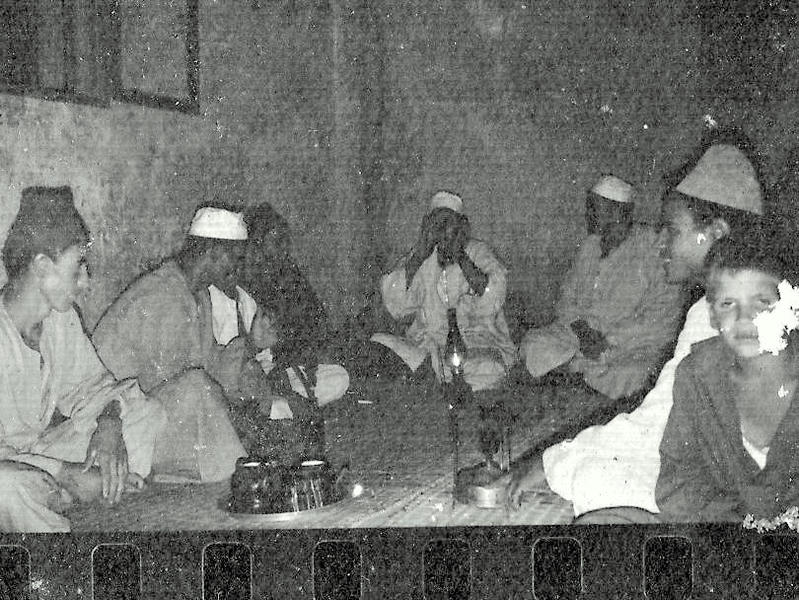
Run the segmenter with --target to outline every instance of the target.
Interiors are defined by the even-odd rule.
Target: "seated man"
[[[557,320],[549,326],[528,331],[520,344],[520,352],[531,375],[540,377],[559,367],[568,372],[580,375],[588,386],[613,399],[629,396],[642,389],[657,370],[665,349],[676,338],[680,317],[681,290],[679,286],[667,283],[655,232],[650,228],[633,225],[633,187],[611,174],[600,178],[586,197],[586,223],[589,236],[583,241],[573,265],[565,277],[557,307]]]
[[[707,301],[702,297],[688,312],[672,358],[663,368],[654,387],[635,411],[621,414],[605,425],[589,427],[572,439],[548,448],[543,454],[543,466],[550,489],[573,503],[575,515],[618,506],[633,506],[652,512],[659,512],[655,500],[655,487],[660,467],[659,446],[672,403],[672,388],[676,366],[690,351],[691,344],[718,335],[710,323]],[[757,234],[762,212],[761,190],[754,165],[741,149],[746,147],[744,141],[734,136],[735,146],[720,134],[688,168],[683,169],[678,185],[667,192],[663,207],[667,236],[665,251],[667,276],[670,282],[700,283],[704,257],[715,242],[731,234],[745,238]],[[508,494],[511,506],[517,505],[528,477],[538,477],[534,464],[532,469],[517,471],[509,485]]]
[[[266,202],[247,208],[244,214],[248,230],[247,248],[239,283],[248,292],[261,310],[256,324],[251,324],[252,318],[244,319],[246,328],[255,328],[259,334],[251,336],[259,348],[269,350],[258,355],[265,371],[269,372],[275,365],[285,370],[293,390],[302,395],[308,395],[299,378],[307,373],[315,397],[321,405],[341,398],[349,387],[349,376],[344,368],[335,364],[326,364],[329,343],[332,336],[326,311],[307,278],[289,252],[290,233],[287,221]],[[232,330],[236,321],[235,314],[228,314]]]
[[[416,372],[428,356],[439,382],[452,376],[442,365],[442,354],[448,331],[447,309],[456,309],[458,327],[468,350],[464,371],[464,379],[474,390],[489,389],[499,385],[517,358],[516,348],[511,339],[502,309],[506,292],[506,270],[484,242],[471,239],[468,220],[462,213],[462,200],[456,195],[446,192],[438,192],[432,197],[430,210],[423,220],[419,239],[414,249],[402,259],[394,271],[384,276],[381,283],[383,301],[389,313],[397,320],[410,316],[414,319],[403,337],[380,333],[371,337],[373,358],[360,368],[379,372],[398,362],[385,354],[389,351],[402,360],[394,373]]]
[[[793,317],[792,298],[781,298],[780,281],[796,285],[796,264],[785,265],[789,246],[779,247],[776,235],[751,244],[722,239],[709,252],[705,270],[706,292],[712,325],[721,335],[692,345],[691,352],[677,367],[674,384],[674,402],[660,445],[661,467],[655,491],[662,521],[742,521],[747,514],[771,520],[799,502],[799,407],[795,397],[799,372],[796,331],[783,333],[788,321],[781,314],[783,303],[788,315]],[[763,322],[778,319],[776,331]]]
[[[217,341],[225,332],[214,318],[209,287],[213,285],[227,296],[236,297],[237,270],[244,251],[247,232],[242,215],[219,207],[205,206],[196,212],[183,247],[177,256],[133,282],[109,308],[95,329],[92,339],[103,362],[117,377],[136,377],[148,397],[160,399],[167,411],[168,421],[166,433],[156,446],[153,471],[207,481],[223,480],[234,472],[236,459],[246,454],[228,417],[228,397],[237,393],[240,374],[249,357],[250,349],[246,339],[235,334],[232,340],[224,344]],[[251,317],[256,309],[251,298],[247,305]]]
[[[20,208],[3,246],[2,258],[9,280],[0,293],[0,404],[0,530],[28,532],[69,532],[69,521],[61,514],[71,500],[90,501],[102,495],[111,502],[118,502],[126,486],[140,487],[150,472],[155,441],[165,424],[165,412],[158,402],[146,400],[134,381],[117,383],[98,358],[72,304],[89,286],[85,257],[90,239],[86,226],[74,206],[71,189],[36,187],[23,190]]]

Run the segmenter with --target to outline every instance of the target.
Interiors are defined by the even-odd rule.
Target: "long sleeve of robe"
[[[659,446],[672,404],[672,393],[675,370],[684,357],[689,355],[692,344],[719,334],[710,326],[708,302],[702,297],[687,313],[683,329],[678,338],[673,357],[663,367],[655,385],[638,408],[632,412],[619,414],[607,424],[589,427],[573,438],[550,447],[542,454],[547,481],[552,490],[573,503],[575,516],[592,510],[617,506],[636,506],[652,512],[659,512],[655,499],[655,486],[660,468]]]
[[[0,425],[3,433],[0,445],[15,452],[49,455],[60,460],[81,461],[85,459],[89,439],[96,426],[97,418],[108,404],[116,399],[120,405],[124,436],[126,423],[136,421],[143,414],[152,419],[151,430],[131,432],[130,444],[126,442],[131,470],[143,476],[149,474],[153,448],[153,437],[163,419],[163,409],[156,403],[148,403],[134,382],[117,382],[101,363],[74,310],[63,313],[52,312],[45,320],[38,353],[25,345],[4,309],[0,309],[0,350],[3,356],[3,367],[0,373]],[[68,420],[57,427],[58,435],[48,428],[56,409]]]
[[[743,445],[740,420],[736,406],[736,389],[729,378],[734,359],[719,337],[696,345],[689,356],[677,368],[674,385],[674,402],[660,445],[661,467],[656,489],[657,502],[664,520],[681,521],[742,521],[746,513],[753,513],[756,518],[774,518],[799,500],[799,403],[793,400],[771,442],[765,467],[762,471]]]
[[[444,270],[439,266],[436,251],[423,262],[411,282],[407,286],[405,264],[410,256],[403,257],[396,269],[384,276],[381,282],[381,291],[385,307],[394,319],[412,316],[413,321],[405,333],[403,340],[408,346],[419,350],[421,356],[438,352],[445,345],[448,328],[446,299],[456,310],[458,325],[468,350],[481,349],[496,353],[499,359],[498,370],[490,374],[486,371],[478,378],[485,379],[484,383],[473,382],[473,388],[478,389],[484,385],[493,385],[517,359],[517,350],[511,339],[502,309],[505,300],[507,287],[507,271],[484,242],[470,239],[466,247],[466,253],[480,270],[488,275],[488,283],[482,295],[474,294],[459,265],[451,265]],[[476,360],[469,366],[470,357],[464,367],[466,380],[470,380],[470,369],[483,370]]]
[[[570,360],[570,370],[584,374],[585,381],[598,391],[612,398],[627,396],[641,389],[663,358],[664,349],[674,340],[680,325],[682,296],[680,287],[667,282],[654,231],[647,227],[635,226],[628,239],[602,259],[599,236],[591,235],[583,241],[573,264],[563,282],[557,309],[557,321],[548,327],[528,332],[522,344],[522,352],[532,374],[536,376]],[[590,326],[603,334],[609,346],[597,359],[590,359],[579,353],[579,341],[568,325],[579,319],[585,320]]]
[[[146,399],[134,381],[117,382],[101,363],[74,310],[62,313],[54,312],[45,318],[38,353],[25,344],[0,301],[0,441],[0,459],[14,461],[5,465],[2,480],[4,500],[0,509],[0,528],[25,531],[68,531],[68,521],[48,508],[46,491],[35,471],[11,467],[16,464],[27,463],[56,475],[64,462],[83,462],[99,416],[110,402],[117,400],[121,409],[122,431],[131,471],[145,477],[150,473],[156,437],[165,425],[165,412],[160,403]],[[67,418],[58,425],[50,427],[55,411]]]
[[[204,366],[207,343],[202,338],[201,318],[199,305],[189,288],[186,279],[175,263],[168,262],[158,269],[139,278],[110,306],[98,323],[92,335],[92,340],[102,361],[118,377],[136,377],[145,393],[185,370]]]
[[[207,370],[224,389],[231,390],[235,388],[238,372],[244,360],[244,352],[238,343],[228,346],[215,343],[210,298],[207,291],[194,296],[182,272],[171,260],[158,269],[139,278],[112,304],[96,326],[92,339],[101,359],[116,376],[121,378],[134,377],[138,379],[143,390],[148,393],[155,387],[173,379],[176,375],[191,369]]]
[[[628,325],[631,317],[640,316],[644,319],[644,326],[648,325],[647,315],[661,313],[661,318],[669,315],[664,310],[669,307],[679,315],[680,286],[666,283],[665,272],[659,253],[657,234],[649,227],[635,226],[626,240],[606,257],[601,257],[600,240],[598,235],[588,236],[582,243],[572,266],[565,278],[557,308],[558,319],[567,324],[577,319],[584,319],[592,327],[606,335],[614,335],[622,325]],[[620,341],[626,341],[643,332],[641,328],[625,336],[620,332]],[[667,331],[657,334],[662,338],[668,335]],[[671,335],[675,333],[676,325],[672,325]]]

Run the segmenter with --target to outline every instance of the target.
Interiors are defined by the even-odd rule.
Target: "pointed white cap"
[[[432,210],[438,208],[447,208],[459,213],[462,212],[463,206],[463,200],[458,196],[446,191],[440,191],[433,195],[430,204],[430,209]]]
[[[632,203],[635,190],[633,186],[625,181],[613,175],[603,175],[595,184],[590,191],[609,200],[624,203]]]
[[[201,207],[194,215],[188,234],[193,236],[228,240],[247,240],[247,228],[242,214],[233,212],[225,209],[213,207]]]
[[[703,155],[694,168],[675,189],[682,194],[721,205],[758,214],[763,214],[761,186],[757,180],[754,167],[738,147],[732,145],[718,144],[710,147]]]

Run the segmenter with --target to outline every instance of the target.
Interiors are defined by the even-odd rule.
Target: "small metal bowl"
[[[473,505],[479,508],[493,509],[499,507],[500,489],[496,487],[476,486],[471,486],[471,496]]]

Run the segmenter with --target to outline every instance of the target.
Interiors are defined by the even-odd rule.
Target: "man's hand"
[[[468,223],[462,215],[455,213],[445,213],[442,218],[442,233],[437,247],[439,263],[443,266],[454,264],[458,264],[464,259],[465,253],[465,247],[468,241]]]
[[[428,213],[423,217],[419,236],[412,253],[405,265],[406,275],[406,288],[410,287],[412,281],[422,264],[432,253],[435,247],[438,242],[440,233],[438,223],[433,217],[433,213]]]
[[[274,347],[279,342],[279,338],[275,324],[272,319],[266,316],[261,308],[262,307],[258,307],[250,328],[249,337],[256,349],[261,350]]]
[[[603,334],[599,331],[590,327],[585,320],[580,319],[573,322],[570,327],[577,337],[580,345],[580,351],[587,359],[596,360],[609,346]]]
[[[75,463],[65,462],[55,478],[57,482],[65,491],[68,499],[74,498],[81,503],[90,503],[100,498],[102,494],[102,475],[98,467],[92,467],[87,470],[82,463]],[[124,491],[129,492],[140,491],[146,487],[146,483],[138,474],[128,473],[124,480]]]
[[[597,360],[600,356],[609,346],[605,338],[601,332],[592,329],[587,338],[581,346],[581,351],[584,356],[592,360]]]
[[[91,438],[81,473],[86,473],[94,466],[99,467],[100,473],[102,496],[112,504],[120,500],[128,478],[128,464],[126,447],[122,435],[122,424],[119,417],[111,416],[100,416],[98,419],[97,428]]]
[[[507,483],[505,489],[505,503],[508,510],[513,511],[517,510],[521,505],[523,495],[525,491],[538,488],[546,487],[546,482],[541,454],[530,460],[522,463],[516,466],[511,475],[507,476]]]
[[[14,468],[20,471],[26,471],[35,475],[42,489],[47,490],[47,505],[49,509],[60,514],[64,512],[71,506],[73,499],[69,491],[59,482],[57,478],[41,468],[21,462],[18,462]],[[58,474],[60,475],[64,470],[62,466]]]
[[[423,217],[418,240],[414,252],[417,258],[423,262],[426,258],[430,256],[438,243],[439,243],[441,231],[440,224],[433,213],[428,213]]]
[[[519,509],[521,505],[522,487],[521,485],[522,479],[516,473],[508,478],[505,488],[505,502],[506,508],[510,511],[515,511]]]
[[[482,296],[488,286],[489,278],[488,274],[477,267],[465,251],[460,256],[458,263],[473,293],[478,296]]]

